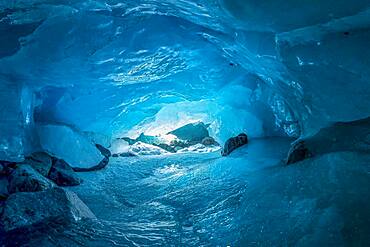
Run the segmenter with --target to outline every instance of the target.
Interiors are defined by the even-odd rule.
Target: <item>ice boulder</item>
[[[114,140],[113,140],[111,145],[110,150],[112,154],[119,154],[123,153],[128,152],[130,146],[128,142],[122,138],[118,138]]]
[[[61,125],[41,125],[37,127],[37,130],[40,142],[41,148],[56,157],[64,160],[73,167],[83,168],[87,168],[95,166],[100,163],[100,162],[104,157],[92,142],[87,138],[81,134],[77,131],[67,126]]]
[[[3,222],[5,231],[9,231],[34,225],[40,223],[50,221],[55,221],[63,223],[75,222],[83,218],[95,218],[95,216],[76,194],[58,187],[57,187],[41,192],[33,192],[17,193],[10,195],[5,203],[3,213],[1,217],[1,222]]]

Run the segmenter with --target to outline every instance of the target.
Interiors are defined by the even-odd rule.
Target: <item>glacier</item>
[[[77,186],[65,188],[66,194],[74,192],[98,219],[82,219],[72,224],[60,226],[55,221],[47,222],[51,228],[44,227],[42,222],[10,232],[4,231],[0,222],[0,245],[11,246],[309,246],[368,246],[370,242],[369,202],[370,182],[369,157],[370,151],[370,2],[362,0],[311,1],[275,0],[258,1],[242,0],[74,0],[0,0],[0,213],[12,194],[7,191],[7,180],[22,162],[42,162],[33,154],[43,152],[52,163],[62,159],[85,181]],[[176,130],[198,123],[204,124],[215,145],[204,145],[201,138],[195,142],[172,135]],[[241,133],[246,133],[250,142],[227,157],[221,157],[219,150],[228,139]],[[76,172],[98,166],[102,162],[106,165],[100,171]],[[197,136],[196,128],[183,136]]]

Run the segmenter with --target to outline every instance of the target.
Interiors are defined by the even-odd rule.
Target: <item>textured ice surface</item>
[[[248,0],[193,1],[153,0],[101,1],[5,0],[0,3],[0,159],[19,160],[33,149],[39,149],[36,131],[44,126],[60,126],[41,135],[45,148],[68,159],[71,165],[91,166],[100,161],[100,155],[93,144],[97,142],[108,147],[111,139],[124,136],[135,138],[141,134],[162,136],[170,131],[186,124],[201,121],[209,124],[209,134],[222,144],[231,136],[244,132],[251,138],[286,135],[305,139],[326,134],[314,142],[324,145],[323,140],[328,140],[335,148],[329,151],[368,149],[369,137],[365,136],[357,143],[359,133],[345,132],[344,139],[335,131],[328,133],[326,128],[345,121],[348,126],[370,116],[370,52],[368,43],[370,36],[370,2],[362,0],[337,0],[315,1],[277,0],[256,1]],[[327,154],[286,168],[276,165],[288,148],[270,162],[271,149],[261,148],[261,152],[236,152],[235,156],[223,159],[214,154],[187,156],[160,155],[156,157],[121,159],[100,173],[88,174],[80,191],[102,221],[89,228],[89,222],[63,234],[83,243],[92,239],[122,245],[203,245],[299,245],[369,245],[368,203],[368,158],[365,154],[342,153]],[[126,149],[126,145],[113,142],[112,149]],[[153,150],[139,146],[139,152]],[[113,203],[115,210],[108,210]]]
[[[249,145],[241,147],[226,158],[215,153],[199,154],[181,154],[162,156],[119,158],[112,158],[109,167],[98,172],[80,174],[85,182],[73,189],[98,218],[98,222],[86,222],[64,230],[52,225],[38,233],[34,231],[27,235],[12,236],[11,240],[21,239],[31,246],[37,246],[41,243],[57,243],[63,246],[76,246],[76,242],[89,246],[244,246],[252,245],[271,246],[285,245],[290,246],[310,246],[314,245],[335,246],[365,246],[370,242],[369,213],[368,207],[370,182],[369,175],[370,155],[347,152],[329,154],[294,165],[287,166],[280,162],[284,159],[291,140],[280,139],[252,140]]]
[[[81,131],[93,132],[114,137],[125,135],[135,137],[143,132],[150,135],[162,134],[188,123],[199,121],[210,123],[211,135],[221,142],[241,132],[246,132],[252,137],[284,135],[296,136],[313,134],[321,128],[338,121],[352,121],[369,116],[369,66],[370,57],[367,41],[369,37],[369,3],[365,1],[333,1],[299,4],[294,1],[267,1],[260,3],[239,0],[223,1],[128,1],[121,3],[114,0],[104,1],[63,1],[59,3],[46,0],[15,1],[2,1],[0,6],[1,24],[0,74],[3,85],[30,88],[35,100],[35,122],[60,123],[74,126]],[[18,145],[20,136],[12,135],[11,139],[3,138],[4,147],[8,145]]]

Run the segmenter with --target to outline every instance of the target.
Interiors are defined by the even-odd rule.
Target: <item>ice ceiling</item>
[[[69,126],[76,130],[109,136],[136,135],[141,133],[160,134],[190,122],[199,121],[210,123],[210,132],[221,142],[243,130],[253,137],[280,135],[298,136],[311,134],[333,122],[356,120],[370,116],[370,49],[370,2],[341,0],[313,1],[278,0],[255,1],[243,0],[216,0],[200,1],[180,0],[150,1],[117,1],[20,0],[12,1],[2,0],[0,4],[0,106],[1,124],[0,158],[5,159],[11,155],[10,150],[22,150],[34,140],[34,128],[42,124],[56,124]]]

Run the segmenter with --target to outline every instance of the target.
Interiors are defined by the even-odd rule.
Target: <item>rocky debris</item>
[[[22,192],[31,192],[42,191],[54,187],[54,184],[35,170],[29,165],[25,164],[21,164],[9,175],[9,183],[8,187],[9,193]]]
[[[50,221],[54,221],[66,223],[71,222],[75,222],[83,218],[96,218],[89,208],[84,204],[78,196],[74,193],[58,187],[55,187],[41,192],[25,193],[19,193],[11,194],[5,203],[1,220],[5,231],[9,231],[21,228],[29,227],[35,224]]]
[[[133,156],[128,153],[132,153],[136,155],[159,155],[166,152],[175,153],[182,150],[185,151],[194,146],[198,144],[206,146],[220,146],[212,137],[210,137],[207,129],[209,125],[205,124],[202,122],[198,122],[185,125],[166,134],[167,135],[152,136],[141,133],[135,140],[127,137],[119,138],[112,144],[112,152],[114,153],[113,157],[121,156],[126,157]],[[174,139],[168,143],[169,135]],[[120,140],[124,141],[126,145],[119,143]],[[204,150],[210,150],[208,149],[201,148]]]
[[[15,162],[4,161],[0,160],[0,175],[8,176],[14,169],[16,167],[17,163]]]
[[[168,133],[174,135],[180,139],[183,140],[200,143],[205,137],[209,137],[209,133],[207,129],[209,126],[209,124],[204,124],[203,122],[200,122],[196,123],[191,123],[183,126]]]
[[[35,152],[25,158],[25,161],[21,162],[21,163],[30,165],[33,168],[41,174],[46,177],[48,174],[52,165],[53,157],[51,157],[48,153],[44,152]]]
[[[168,152],[172,153],[176,153],[176,152],[175,148],[169,145],[164,143],[159,143],[161,144],[153,144],[153,145],[163,149],[167,151]]]
[[[8,188],[8,180],[6,176],[1,176],[0,174],[0,201],[3,200],[5,200],[8,196],[9,195]]]
[[[78,177],[78,176],[74,171],[69,165],[68,163],[61,159],[55,159],[49,173],[48,178],[55,182],[57,185],[62,186],[71,186],[78,185],[82,183],[82,179]]]
[[[100,170],[104,168],[108,165],[109,161],[109,158],[105,157],[100,163],[99,161],[99,164],[95,166],[87,168],[73,167],[73,171],[78,172],[84,172],[95,171]]]
[[[305,141],[301,140],[294,143],[293,144],[289,151],[288,156],[286,163],[289,164],[295,163],[311,157],[314,155],[312,153],[306,145]]]
[[[217,143],[213,137],[206,137],[202,139],[201,144],[205,145],[206,146],[210,146],[215,145],[215,146],[217,145],[218,147],[219,143]]]
[[[196,142],[194,143],[189,143],[188,141],[178,140],[173,140],[170,142],[170,146],[175,147],[173,148],[177,151],[181,149],[189,147],[195,144],[196,144]]]
[[[118,155],[121,157],[136,157],[137,155],[133,153],[129,152],[125,152]]]
[[[226,156],[239,147],[240,147],[248,143],[248,138],[246,134],[244,133],[242,133],[238,135],[239,136],[229,138],[226,142],[221,152],[222,156]]]
[[[108,158],[112,155],[111,154],[110,150],[106,148],[99,144],[95,144],[96,147],[101,153],[104,157]]]

